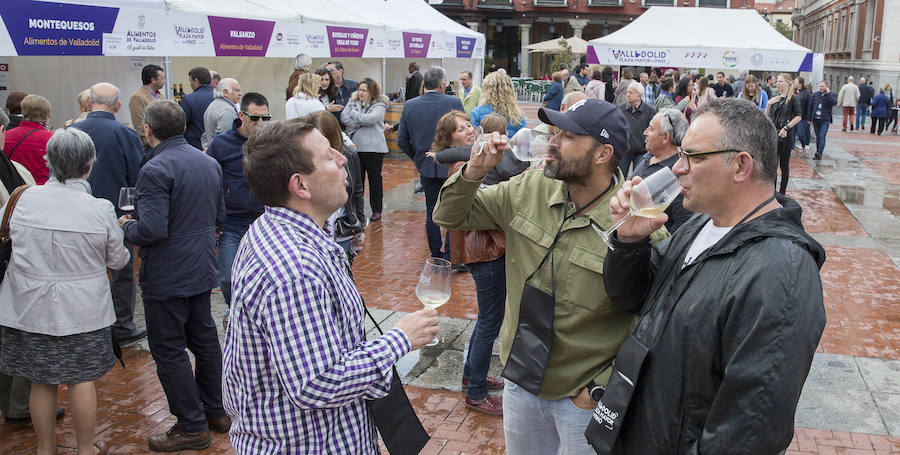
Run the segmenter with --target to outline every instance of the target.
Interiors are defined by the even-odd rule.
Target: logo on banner
[[[431,39],[431,34],[404,32],[403,33],[404,54],[406,58],[423,58],[427,56],[429,46]]]
[[[476,42],[476,38],[468,37],[456,36],[456,58],[472,58]]]
[[[331,56],[334,57],[362,57],[365,48],[368,35],[368,29],[343,27],[326,26]]]
[[[209,23],[215,50],[216,56],[265,56],[275,25],[275,21],[266,21],[208,16]]]
[[[656,64],[669,64],[671,51],[667,49],[628,50],[624,49],[607,48],[615,61],[619,63],[633,63]]]
[[[756,53],[757,54],[753,54],[751,58],[751,62],[752,66],[759,67],[757,66],[762,66],[764,62],[764,58],[762,54]]]
[[[49,7],[47,3],[27,0],[0,2],[0,14],[7,28],[18,55],[102,55],[102,34],[112,32],[119,9],[105,7],[69,4],[53,4]]]
[[[190,26],[174,25],[174,29],[177,39],[175,44],[190,45],[205,44],[206,30],[206,26]]]
[[[725,51],[722,56],[722,62],[725,67],[730,68],[735,68],[738,64],[738,58],[737,54],[733,51]]]
[[[136,23],[137,29],[127,28],[125,35],[125,44],[127,51],[136,53],[156,51],[158,46],[158,35],[156,31],[149,31],[145,30],[147,23],[147,17],[143,14],[139,14],[136,19]]]

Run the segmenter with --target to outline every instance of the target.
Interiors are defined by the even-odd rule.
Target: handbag
[[[9,223],[15,207],[21,195],[30,185],[25,184],[15,189],[8,199],[0,227],[0,282],[2,282],[10,260],[12,252],[12,247],[10,235],[10,227]]]
[[[422,425],[413,408],[405,391],[396,367],[392,367],[393,378],[388,394],[384,397],[366,401],[366,406],[389,453],[393,455],[416,455],[424,448],[430,437]],[[363,303],[364,308],[366,313],[375,326],[379,333],[383,335],[383,331]]]
[[[365,227],[364,223],[359,218],[355,218],[355,223],[350,223],[342,216],[337,218],[334,224],[334,233],[336,237],[351,237],[364,231]]]

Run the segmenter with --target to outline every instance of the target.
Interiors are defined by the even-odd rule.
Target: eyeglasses
[[[250,121],[255,122],[261,120],[265,122],[271,120],[271,114],[253,115],[248,113],[244,111],[241,111],[241,113],[247,116],[248,116]]]
[[[707,155],[719,154],[724,153],[739,153],[741,150],[735,150],[731,149],[725,150],[721,150],[702,152],[692,152],[694,153],[686,152],[679,148],[678,151],[678,155],[680,159],[684,164],[686,170],[690,171],[690,157],[697,157]]]

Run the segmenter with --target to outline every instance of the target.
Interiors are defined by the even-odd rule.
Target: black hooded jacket
[[[780,208],[733,228],[728,234],[696,259],[692,265],[681,267],[688,248],[710,217],[697,214],[668,239],[653,247],[647,242],[628,244],[614,243],[615,249],[606,254],[604,278],[609,297],[621,308],[641,312],[641,318],[633,332],[649,349],[619,436],[619,454],[731,454],[774,455],[789,446],[793,433],[794,416],[799,396],[825,324],[825,312],[819,270],[825,260],[825,250],[802,229],[800,205],[779,195]]]

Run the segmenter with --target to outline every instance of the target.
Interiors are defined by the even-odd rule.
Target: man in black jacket
[[[682,144],[681,158],[673,170],[679,176],[685,207],[697,213],[670,238],[653,247],[647,237],[665,222],[666,216],[655,218],[632,217],[618,229],[605,260],[603,277],[609,296],[620,309],[638,311],[643,315],[616,360],[617,371],[640,371],[629,378],[635,385],[629,405],[618,414],[595,413],[596,422],[611,417],[621,424],[616,454],[718,454],[773,455],[785,449],[792,439],[794,416],[800,394],[826,321],[819,270],[825,259],[824,249],[802,229],[800,205],[773,191],[777,162],[775,128],[757,107],[740,99],[714,99],[696,112]],[[619,219],[626,215],[633,182],[627,182],[610,204],[612,218]],[[629,383],[611,380],[601,400],[610,403]],[[626,344],[636,353],[648,348],[647,356],[627,355]]]
[[[865,129],[866,116],[868,116],[875,93],[874,87],[868,84],[866,77],[860,77],[858,86],[860,95],[858,101],[857,101],[855,125],[857,132]]]
[[[409,73],[406,83],[405,92],[405,100],[409,101],[419,96],[419,93],[422,86],[423,78],[422,74],[419,71],[419,65],[415,62],[411,62],[408,67]]]
[[[832,112],[833,108],[838,102],[838,98],[836,94],[830,91],[827,83],[824,80],[819,82],[819,90],[811,96],[809,105],[808,106],[807,117],[811,123],[816,137],[816,151],[814,157],[815,160],[820,160],[825,150],[827,132],[832,121]]]
[[[250,92],[243,95],[238,118],[233,121],[232,129],[214,136],[206,153],[218,162],[223,171],[222,188],[224,193],[225,215],[218,250],[218,257],[220,280],[220,286],[227,309],[231,306],[231,269],[241,239],[251,225],[264,211],[263,205],[259,203],[250,190],[242,168],[243,153],[242,149],[250,134],[258,128],[263,122],[271,119],[267,100],[262,94]],[[222,325],[227,326],[228,310]]]
[[[651,120],[656,114],[656,109],[642,101],[643,95],[643,86],[638,82],[631,81],[626,91],[626,103],[622,104],[618,107],[622,110],[629,122],[629,148],[628,155],[618,163],[623,175],[628,176],[630,167],[634,164],[636,166],[640,159],[646,152],[645,142],[643,134],[649,125]]]
[[[166,396],[170,410],[178,420],[167,432],[150,436],[148,443],[150,450],[168,452],[205,449],[211,442],[209,430],[224,433],[231,427],[222,403],[222,355],[215,323],[211,317],[210,291],[220,283],[216,255],[216,227],[225,217],[221,168],[216,161],[188,143],[184,135],[185,115],[179,105],[171,101],[155,101],[145,109],[144,126],[151,156],[139,172],[136,184],[136,220],[125,214],[118,219],[128,242],[138,246],[142,261],[139,280],[142,292],[150,350],[157,367],[157,374]],[[196,359],[193,369],[185,348],[190,349]]]

